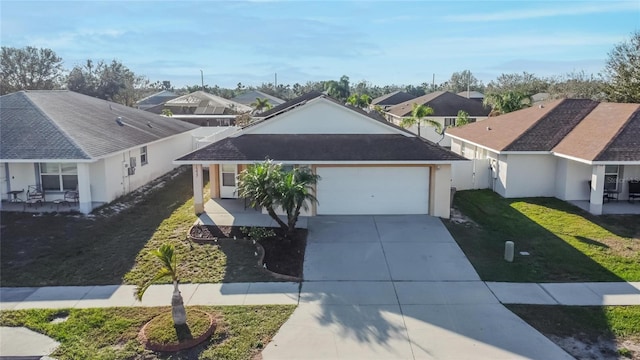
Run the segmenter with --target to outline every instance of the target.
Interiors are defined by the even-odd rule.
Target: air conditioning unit
[[[135,174],[136,162],[136,157],[130,157],[130,160],[128,166],[128,175],[133,175]]]

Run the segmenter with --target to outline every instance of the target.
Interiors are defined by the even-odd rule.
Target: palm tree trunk
[[[267,206],[267,211],[270,216],[271,217],[276,221],[283,231],[288,232],[289,228],[285,222],[283,222],[275,212],[273,208],[269,206],[268,208]]]
[[[174,289],[171,302],[172,308],[172,315],[175,326],[180,326],[185,325],[187,320],[186,311],[183,303],[183,299],[180,292],[178,288],[178,281],[173,281]]]
[[[294,211],[293,215],[292,216],[288,216],[288,225],[287,238],[292,239],[295,234],[295,225],[297,222],[300,212],[301,205],[298,205]]]

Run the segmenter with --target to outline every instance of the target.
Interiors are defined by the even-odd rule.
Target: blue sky
[[[318,1],[115,1],[0,1],[0,43],[4,46],[18,47],[31,46],[52,48],[64,61],[64,67],[70,68],[89,59],[119,60],[139,75],[144,75],[152,81],[169,79],[175,87],[200,83],[200,69],[204,72],[205,84],[233,87],[239,82],[249,86],[272,81],[277,72],[279,84],[334,79],[346,73],[353,82],[367,80],[375,84],[419,84],[431,81],[434,73],[436,83],[446,81],[453,72],[469,69],[478,78],[486,83],[501,74],[526,71],[541,76],[560,75],[571,71],[600,72],[612,47],[640,29],[640,1]]]

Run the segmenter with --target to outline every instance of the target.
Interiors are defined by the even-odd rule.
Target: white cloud
[[[635,1],[619,2],[586,3],[577,2],[563,2],[563,7],[551,8],[551,2],[545,3],[545,7],[533,9],[523,9],[504,11],[489,13],[482,13],[455,15],[444,16],[442,20],[453,22],[476,22],[499,21],[507,21],[538,18],[564,16],[573,16],[597,13],[605,13],[631,11],[640,11],[640,2]]]

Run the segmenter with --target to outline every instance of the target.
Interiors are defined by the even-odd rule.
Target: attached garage
[[[355,215],[404,214],[429,214],[429,188],[430,168],[426,166],[398,166],[376,167],[364,166],[334,167],[322,167],[318,166],[315,172],[323,178],[317,185],[317,195],[318,201],[316,215]]]

